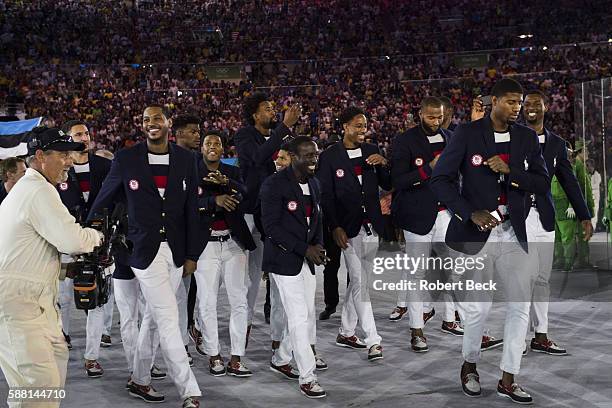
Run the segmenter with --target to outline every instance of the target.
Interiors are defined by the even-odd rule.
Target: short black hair
[[[454,109],[454,107],[450,99],[451,98],[449,98],[445,96],[440,96],[438,97],[437,97],[444,107],[445,110],[449,110]]]
[[[427,107],[438,108],[442,107],[443,105],[442,101],[438,98],[433,96],[425,96],[421,101],[421,103],[420,108],[423,109]]]
[[[215,129],[210,129],[205,131],[203,136],[201,139],[201,145],[203,145],[204,141],[207,136],[216,136],[220,138],[223,147],[227,146],[226,145],[226,138],[224,134],[219,130]]]
[[[297,155],[298,153],[299,147],[307,143],[315,143],[313,139],[311,137],[307,136],[298,136],[293,139],[293,140],[283,145],[287,147],[287,151],[293,153]]]
[[[496,82],[492,89],[491,94],[499,99],[509,93],[516,93],[523,94],[523,88],[519,82],[511,78],[503,78]]]
[[[270,100],[266,94],[259,92],[257,92],[245,98],[243,105],[243,110],[244,120],[251,125],[255,125],[255,121],[252,116],[257,112],[260,104]]]
[[[360,108],[355,106],[352,106],[347,108],[343,111],[339,117],[339,121],[341,126],[344,124],[349,122],[354,118],[359,115],[363,115],[367,117],[363,109]]]
[[[165,119],[170,119],[171,117],[171,113],[169,109],[165,106],[160,104],[152,103],[151,104],[147,104],[143,110],[143,114],[145,110],[149,108],[158,108],[162,110],[162,114],[167,118]]]
[[[525,97],[529,95],[537,95],[541,97],[544,102],[545,105],[549,104],[548,103],[548,96],[542,91],[538,89],[530,89],[532,90],[528,90],[525,94]]]
[[[175,130],[180,130],[191,124],[195,124],[199,125],[201,121],[199,117],[195,115],[191,114],[180,114],[173,119],[172,128]]]
[[[68,120],[62,124],[61,129],[64,133],[69,134],[72,127],[79,125],[83,125],[87,127],[87,125],[84,121],[80,120]]]

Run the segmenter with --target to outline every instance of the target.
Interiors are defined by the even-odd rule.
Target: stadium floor
[[[340,313],[334,314],[330,320],[318,323],[318,351],[326,360],[330,368],[319,374],[319,379],[329,396],[322,400],[309,400],[299,393],[297,383],[284,380],[268,369],[270,344],[268,327],[263,320],[264,285],[262,285],[256,317],[246,358],[242,359],[254,373],[253,378],[241,379],[227,376],[216,378],[208,374],[206,358],[198,355],[190,344],[195,363],[193,369],[203,393],[202,407],[278,407],[299,406],[344,407],[511,407],[512,403],[496,395],[495,388],[500,375],[501,348],[484,352],[478,367],[483,389],[483,396],[474,400],[463,395],[459,381],[461,339],[440,332],[441,317],[439,312],[427,325],[425,331],[430,349],[426,354],[415,354],[410,349],[408,323],[406,319],[394,324],[386,318],[395,304],[393,294],[376,292],[372,297],[378,330],[383,338],[384,360],[368,363],[366,352],[339,348],[334,343],[340,321]],[[612,272],[599,272],[600,289],[592,295],[576,300],[550,302],[551,338],[568,349],[569,356],[557,357],[530,352],[523,359],[518,382],[532,394],[537,406],[558,407],[612,407],[612,284],[608,283]],[[113,347],[101,349],[100,362],[106,372],[102,378],[88,380],[83,365],[85,315],[73,310],[73,349],[70,353],[66,397],[61,407],[106,407],[147,406],[144,402],[130,397],[124,387],[129,375],[120,341],[118,314],[116,310],[112,336]],[[155,389],[166,394],[165,406],[181,406],[181,401],[170,379],[154,382]],[[228,308],[227,299],[224,293],[220,298],[220,331],[222,350],[228,350]],[[493,336],[501,337],[503,330],[503,304],[495,304],[487,326]],[[593,271],[573,272],[571,280],[595,280]],[[322,274],[318,274],[317,305],[322,305]],[[7,392],[6,382],[0,376],[0,400],[5,401]],[[346,275],[343,265],[340,274],[342,296]],[[163,367],[163,360],[158,352],[157,362]],[[606,240],[599,233],[596,240]]]

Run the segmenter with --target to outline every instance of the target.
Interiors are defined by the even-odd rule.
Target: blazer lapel
[[[483,119],[482,125],[483,131],[482,135],[485,147],[485,153],[484,151],[485,157],[482,159],[486,160],[491,157],[495,155],[497,151],[495,145],[495,138],[491,118],[488,116]]]
[[[418,149],[424,152],[426,152],[427,156],[423,158],[426,163],[432,160],[433,158],[433,152],[428,138],[423,131],[419,125],[419,130],[418,135],[419,135],[416,139],[416,143],[420,145],[421,149]]]
[[[176,155],[176,148],[173,143],[169,143],[168,149],[169,153],[169,168],[168,179],[166,188],[164,196],[169,197],[168,190],[172,189],[171,193],[176,194],[178,189],[182,188],[186,189],[186,184],[184,187],[182,184],[187,182],[183,179],[181,183],[179,171],[178,173],[178,168],[177,168],[179,164],[174,162]]]
[[[305,206],[302,190],[292,170],[291,165],[285,170],[291,182],[292,190],[297,200],[298,205],[296,210],[294,213],[303,224],[307,225],[306,219]]]
[[[347,150],[343,143],[341,139],[338,143],[339,149],[339,155],[342,162],[340,167],[348,168],[350,173],[353,177],[354,181],[359,184],[360,184],[354,168],[350,158],[349,158]],[[362,154],[364,153],[362,147]],[[363,174],[363,168],[362,171]]]

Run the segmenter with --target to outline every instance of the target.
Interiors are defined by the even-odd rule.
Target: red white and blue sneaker
[[[549,339],[543,341],[539,341],[533,338],[530,344],[531,351],[543,353],[551,355],[567,355],[566,349],[559,347],[556,343]]]

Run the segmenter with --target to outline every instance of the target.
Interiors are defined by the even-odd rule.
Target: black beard
[[[434,131],[426,125],[423,123],[421,123],[421,128],[423,132],[424,132],[426,136],[432,136],[438,133],[439,129],[438,129]]]

